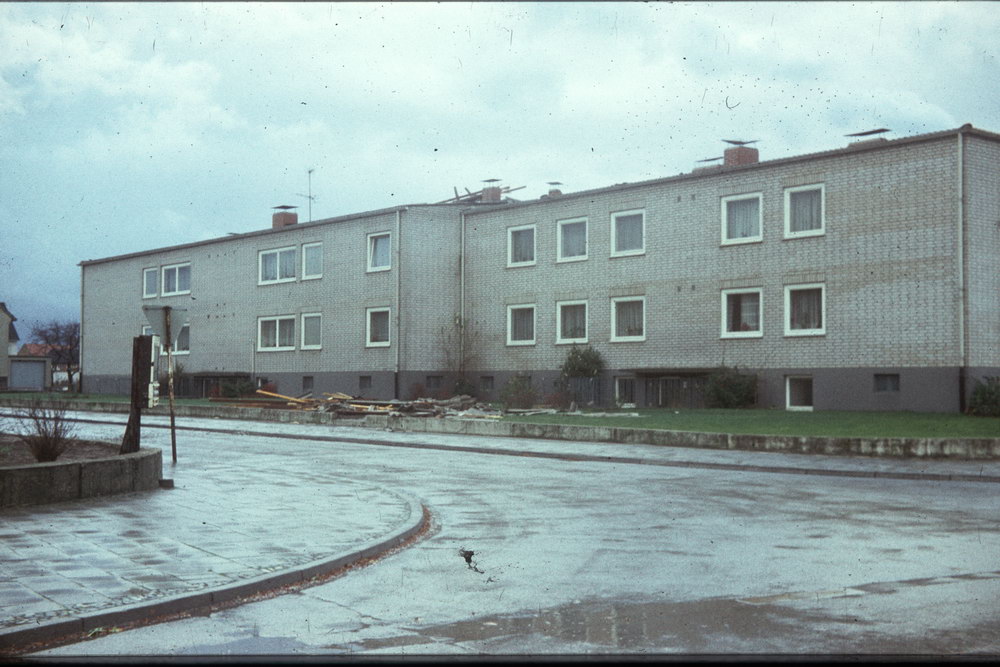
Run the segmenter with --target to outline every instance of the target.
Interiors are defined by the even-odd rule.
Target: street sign
[[[187,322],[187,309],[181,309],[168,306],[142,306],[143,311],[154,333],[169,344],[173,348],[181,330]],[[167,337],[167,312],[170,312],[170,338]]]

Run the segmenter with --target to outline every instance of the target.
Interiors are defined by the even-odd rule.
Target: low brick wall
[[[39,463],[21,466],[0,467],[0,507],[44,504],[131,492],[157,489],[162,475],[162,452],[159,448],[143,449],[135,453],[78,461]]]

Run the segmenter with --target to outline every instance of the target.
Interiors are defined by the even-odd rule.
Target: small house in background
[[[69,381],[69,366],[71,365],[75,375],[78,366],[78,351],[71,355],[71,360],[67,363],[66,359],[70,354],[65,351],[67,346],[58,346],[42,343],[24,343],[17,354],[17,359],[28,358],[47,358],[50,363],[47,385],[56,386],[66,385]]]
[[[14,323],[18,319],[10,313],[4,302],[0,302],[0,390],[7,389],[8,387],[10,369],[9,358],[17,353],[19,338]]]

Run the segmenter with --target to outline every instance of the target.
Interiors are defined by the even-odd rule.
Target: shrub
[[[18,426],[17,437],[28,446],[37,462],[54,462],[72,443],[72,435],[76,427],[66,416],[66,406],[63,404],[50,408],[43,407],[35,400],[29,407],[22,410],[17,414]]]
[[[976,380],[976,385],[972,392],[967,412],[972,415],[983,416],[1000,417],[1000,376],[985,377],[985,382]]]
[[[253,382],[248,379],[242,378],[232,379],[221,382],[219,391],[223,397],[230,398],[238,398],[244,396],[254,394],[254,387]]]
[[[604,362],[601,353],[590,346],[580,347],[574,345],[567,351],[567,356],[562,366],[561,371],[563,377],[596,377],[604,370]]]
[[[459,396],[465,395],[473,397],[477,397],[477,389],[474,384],[462,376],[456,381],[454,389],[454,395]]]
[[[705,395],[706,405],[711,408],[744,408],[753,406],[756,402],[756,395],[757,379],[756,375],[740,373],[737,369],[721,366],[708,376],[705,388]]]
[[[534,389],[532,388],[530,379],[524,376],[515,376],[501,388],[499,397],[504,409],[525,409],[533,407],[537,400],[537,395]]]

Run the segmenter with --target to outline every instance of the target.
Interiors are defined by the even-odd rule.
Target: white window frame
[[[158,297],[159,287],[160,271],[159,267],[152,267],[150,268],[144,268],[142,272],[142,287],[143,299]],[[156,282],[154,289],[151,293],[147,291],[147,276],[151,274]]]
[[[285,278],[280,278],[281,268],[281,254],[289,251],[296,252],[296,246],[287,246],[285,247],[262,250],[258,252],[258,285],[264,285],[293,282],[296,280],[296,276]],[[263,277],[263,261],[264,255],[276,254],[276,262],[275,266],[277,278],[272,280],[265,280]],[[296,262],[297,261],[293,261],[293,269]]]
[[[317,350],[322,349],[322,314],[318,312],[311,312],[300,314],[300,349],[305,350]],[[305,323],[307,318],[317,318],[319,321],[319,344],[307,344],[305,339],[306,333],[306,328]]]
[[[763,197],[761,192],[756,192],[725,196],[721,198],[721,245],[735,245],[761,242],[763,239]],[[750,200],[755,198],[758,202],[758,227],[757,234],[754,236],[732,239],[728,238],[727,234],[728,228],[728,208],[727,204],[732,201]]]
[[[625,297],[615,297],[611,298],[611,321],[610,342],[641,342],[647,340],[647,313],[646,296],[627,296]],[[642,302],[643,330],[642,336],[617,336],[617,304],[624,302],[638,302]]]
[[[392,269],[392,234],[388,231],[368,233],[366,246],[367,252],[366,261],[367,273],[377,272],[388,271]],[[373,266],[372,264],[374,245],[374,239],[387,236],[389,240],[388,265],[382,266]]]
[[[645,213],[645,209],[628,210],[611,213],[610,223],[611,241],[611,257],[637,256],[645,254],[645,242],[646,238]],[[627,250],[617,250],[617,222],[619,217],[633,216],[639,214],[642,218],[642,243],[640,248]]]
[[[819,236],[825,235],[825,184],[820,183],[785,188],[784,192],[784,234],[786,239]],[[811,190],[819,190],[820,194],[820,225],[819,229],[795,232],[791,231],[791,195],[796,192],[810,191]]]
[[[735,288],[721,290],[721,311],[720,334],[720,338],[759,338],[763,336],[764,321],[763,318],[763,292],[762,288]],[[758,330],[754,331],[729,331],[727,327],[729,311],[728,304],[728,298],[730,295],[753,294],[758,294]]]
[[[589,334],[589,309],[587,300],[570,300],[566,301],[556,301],[556,344],[566,344],[587,343]],[[578,306],[580,305],[584,306],[584,323],[585,335],[581,338],[562,338],[562,308],[565,306]]]
[[[786,410],[793,411],[813,411],[815,402],[815,381],[813,376],[809,375],[790,375],[785,377]],[[806,406],[795,406],[791,405],[791,380],[804,380],[807,379],[812,383],[812,392],[813,404]]]
[[[507,306],[507,346],[530,346],[536,344],[537,336],[537,305],[533,303],[525,303],[523,304],[512,304]],[[532,338],[529,340],[513,340],[512,335],[513,327],[512,310],[526,309],[531,307],[532,313]]]
[[[535,266],[537,263],[537,226],[534,224],[507,227],[507,267],[510,268],[530,266]],[[532,260],[517,262],[513,261],[513,233],[521,231],[527,230],[532,229]]]
[[[312,280],[322,278],[323,274],[323,242],[313,242],[311,243],[302,244],[301,249],[301,280]],[[307,273],[307,265],[306,261],[307,251],[318,247],[319,257],[319,273],[313,274]]]
[[[805,283],[803,284],[792,284],[784,286],[784,336],[821,336],[826,334],[827,322],[827,308],[826,283]],[[821,289],[821,315],[822,327],[814,329],[792,329],[791,324],[791,296],[792,292],[812,289]]]
[[[176,285],[179,286],[179,277],[180,269],[184,267],[188,267],[189,279],[189,284],[191,279],[191,272],[190,270],[191,262],[183,262],[175,264],[166,265],[161,268],[160,280],[161,296],[168,296],[185,295],[191,293],[190,287],[186,290],[179,290],[168,292],[166,290],[166,273],[171,270],[175,272],[174,280]]]
[[[636,377],[632,376],[615,376],[614,381],[615,401],[622,408],[636,408],[636,402],[622,402],[621,398],[620,385],[621,381],[631,381],[633,384],[633,399],[635,399],[635,395],[638,383]]]
[[[587,217],[578,217],[576,218],[567,219],[557,221],[557,262],[561,263],[566,262],[574,262],[587,260],[589,256],[589,222]],[[562,253],[563,243],[562,244],[564,226],[578,223],[583,223],[584,227],[584,251],[583,255],[563,257]]]
[[[366,324],[365,347],[371,348],[390,347],[392,336],[392,319],[390,307],[370,307],[366,309]],[[371,341],[371,318],[373,313],[383,312],[387,313],[387,328],[388,340],[384,341]]]
[[[258,317],[257,348],[257,352],[291,351],[296,349],[294,343],[290,346],[280,346],[280,321],[291,320],[294,328],[297,317],[294,315],[280,315],[276,316]],[[264,322],[270,321],[275,322],[275,347],[262,347],[262,330]],[[293,331],[292,339],[295,339]]]
[[[159,346],[159,355],[166,355],[166,350],[162,343],[161,338],[153,332],[152,327],[148,325],[143,325],[141,335],[147,336],[152,336],[154,344]],[[172,356],[187,355],[190,353],[190,321],[181,326],[181,331],[186,328],[188,329],[188,349],[182,350],[175,347],[171,351]],[[179,333],[176,340],[180,341],[180,335]]]

